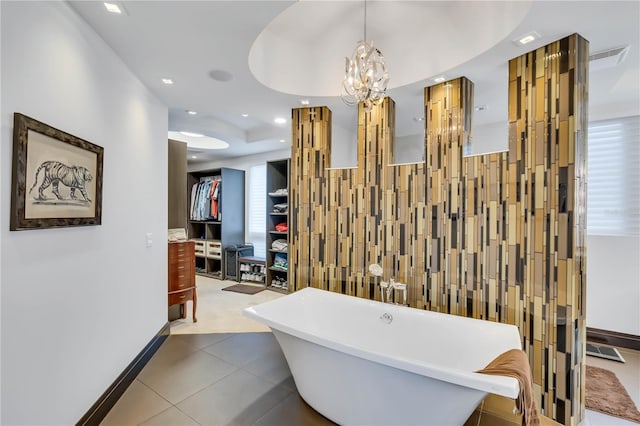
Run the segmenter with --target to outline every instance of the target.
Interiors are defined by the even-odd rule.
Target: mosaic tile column
[[[309,286],[327,289],[327,271],[324,267],[325,245],[329,243],[325,235],[326,223],[325,216],[329,198],[327,187],[326,168],[330,166],[331,150],[331,111],[326,107],[292,109],[292,136],[289,201],[291,222],[289,249],[289,286],[294,290]]]
[[[520,199],[509,203],[510,215],[516,216],[516,225],[522,229],[516,235],[515,244],[509,243],[508,265],[517,263],[516,281],[522,288],[523,314],[524,345],[533,368],[536,395],[544,413],[562,423],[576,425],[584,418],[584,365],[586,330],[585,318],[586,261],[586,150],[588,68],[588,41],[575,34],[509,61],[509,106],[510,146],[507,169],[510,176],[515,176],[515,188]]]
[[[465,109],[460,107],[468,82],[460,79],[425,89],[425,102],[427,113],[427,207],[432,219],[430,238],[426,305],[428,309],[518,325],[531,364],[537,401],[543,413],[563,424],[578,424],[584,416],[585,264],[586,128],[588,43],[577,34],[509,61],[509,152],[462,159],[465,134],[459,131]]]
[[[372,263],[382,264],[386,279],[392,277],[409,285],[409,306],[518,325],[532,368],[536,396],[541,412],[563,424],[577,425],[584,417],[586,163],[588,42],[576,34],[509,61],[509,152],[465,158],[463,152],[468,135],[472,83],[463,78],[425,89],[426,163],[391,167],[395,106],[390,98],[367,114],[359,109],[358,168],[330,171],[331,122],[327,107],[294,109],[292,120],[291,206],[290,279],[293,290],[311,286],[380,301],[380,294],[367,268]]]
[[[391,279],[408,284],[408,304],[415,305],[422,296],[422,283],[424,279],[425,239],[424,163],[388,167],[392,163],[395,120],[395,103],[387,97],[382,103],[366,113],[360,105],[358,116],[358,167],[349,169],[327,169],[329,156],[327,135],[322,128],[304,122],[306,108],[294,110],[294,128],[292,158],[294,163],[304,164],[310,157],[320,155],[323,162],[317,167],[292,171],[292,204],[294,215],[303,226],[298,226],[290,247],[295,290],[309,285],[350,295],[380,300],[378,280],[368,272],[369,265],[376,263],[383,267],[385,280]],[[309,197],[322,202],[320,210],[303,207],[315,203]],[[306,140],[314,140],[315,147],[309,152]],[[313,223],[313,232],[303,224]],[[310,250],[311,246],[321,248],[321,252]]]

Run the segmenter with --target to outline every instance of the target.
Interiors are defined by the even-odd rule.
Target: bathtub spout
[[[393,278],[390,278],[389,284],[387,290],[387,294],[386,301],[387,303],[391,303],[392,302],[392,298],[391,295],[395,288],[395,282]]]
[[[391,291],[392,293],[394,287],[394,283],[393,279],[390,279],[390,282],[381,281],[379,284],[381,292],[381,301],[387,303],[391,303]]]
[[[406,284],[396,283],[392,277],[388,282],[383,281],[379,283],[381,291],[381,298],[382,302],[389,303],[393,303],[398,304],[396,300],[394,303],[394,297],[397,290],[403,290],[405,302],[406,305]]]

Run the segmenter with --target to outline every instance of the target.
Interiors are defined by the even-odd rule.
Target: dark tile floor
[[[262,425],[330,425],[334,424],[307,405],[299,396],[282,352],[272,333],[229,333],[225,334],[186,334],[169,336],[165,342],[103,421],[102,425]]]
[[[122,426],[135,425],[275,425],[279,426],[300,425],[334,425],[308,405],[299,396],[286,361],[276,340],[271,332],[243,333],[183,334],[169,336],[101,424]],[[626,360],[625,364],[588,357],[586,363],[610,369],[616,373],[637,405],[640,392],[640,352],[621,349]],[[627,421],[587,410],[584,426],[633,425]],[[479,423],[486,426],[500,425],[485,415]],[[478,424],[477,419],[471,417],[467,424]]]

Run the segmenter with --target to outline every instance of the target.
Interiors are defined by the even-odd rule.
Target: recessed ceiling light
[[[196,115],[197,113],[196,111],[190,110],[185,111],[190,115]]]
[[[300,101],[301,105],[306,106],[308,106],[310,102],[309,101],[308,99],[304,99]]]
[[[445,81],[445,77],[441,76],[439,77],[437,77],[433,79],[434,82],[439,83],[443,82]]]
[[[285,139],[280,139],[279,142],[284,143],[285,141]]]
[[[197,156],[196,155],[192,155],[191,158],[192,159],[197,159]]]
[[[531,34],[520,39],[519,42],[521,44],[526,44],[534,40],[535,40],[535,36],[534,38]]]
[[[174,83],[172,79],[168,78],[162,78],[162,82],[167,85],[172,85]]]
[[[181,134],[185,136],[192,137],[204,137],[204,135],[199,133],[195,133],[186,131],[180,131]]]
[[[488,108],[487,105],[479,105],[475,107],[475,111],[484,111]]]
[[[532,31],[519,37],[513,40],[514,43],[519,46],[527,44],[541,37],[536,31]]]
[[[106,2],[104,2],[104,4],[107,10],[112,13],[120,14],[123,12],[122,11],[118,5],[114,3]]]
[[[281,117],[278,117],[274,119],[274,122],[277,124],[284,124],[286,123],[286,119]]]
[[[419,122],[423,122],[425,120],[424,116],[416,116],[415,118],[414,116],[414,121]]]
[[[249,114],[245,113],[241,114],[241,116],[245,118],[249,116]]]

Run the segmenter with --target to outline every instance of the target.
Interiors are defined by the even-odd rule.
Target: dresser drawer
[[[193,288],[185,291],[173,293],[168,293],[168,305],[170,306],[176,304],[182,304],[189,300],[193,300]]]
[[[184,258],[189,258],[193,257],[194,253],[194,242],[190,241],[184,242],[169,243],[168,248],[168,254],[169,260],[178,260]]]
[[[195,286],[194,277],[195,279],[195,272],[192,266],[179,265],[175,265],[169,268],[169,292],[181,290]]]

